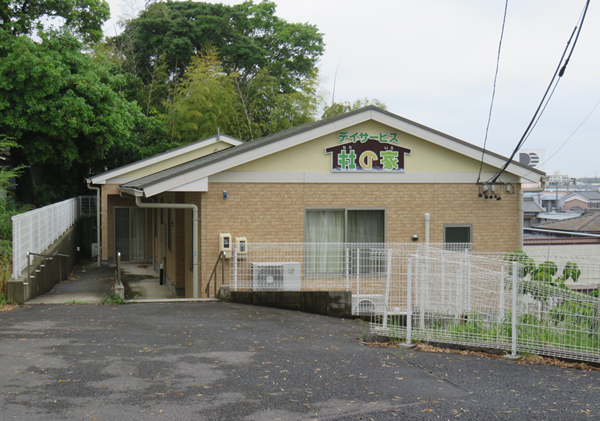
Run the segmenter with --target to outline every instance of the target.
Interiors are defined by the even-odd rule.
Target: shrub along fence
[[[563,258],[552,261],[546,256],[529,256],[519,253],[476,255],[463,244],[454,245],[440,244],[425,246],[414,244],[313,244],[309,243],[277,244],[253,243],[246,246],[246,255],[234,249],[229,263],[230,273],[229,283],[232,290],[272,291],[277,290],[297,291],[334,290],[352,291],[352,314],[370,317],[372,331],[407,341],[422,340],[508,350],[513,353],[526,352],[600,363],[600,315],[598,298],[567,288],[582,281],[597,284],[600,262],[590,259],[574,262]]]

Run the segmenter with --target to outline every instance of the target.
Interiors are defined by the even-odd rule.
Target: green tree
[[[14,36],[21,35],[31,35],[35,30],[43,27],[42,21],[54,18],[61,18],[65,26],[70,28],[87,41],[97,41],[102,38],[102,23],[111,17],[108,3],[104,0],[3,0],[0,4],[0,28]]]
[[[219,130],[228,131],[232,119],[235,113],[235,103],[236,99],[232,77],[223,72],[221,63],[214,49],[209,49],[193,58],[185,74],[179,84],[174,86],[171,94],[170,105],[171,112],[164,116],[169,128],[171,142],[175,141],[184,144],[215,134]]]
[[[24,175],[18,189],[20,200],[38,205],[75,195],[83,188],[83,178],[88,175],[90,169],[107,158],[112,148],[128,140],[143,115],[137,105],[124,99],[118,92],[124,77],[114,74],[109,61],[92,60],[91,56],[81,53],[82,44],[67,32],[41,34],[41,42],[37,43],[24,36],[10,36],[5,33],[0,35],[0,132],[15,138],[21,147],[14,152],[15,163],[31,166]]]
[[[318,80],[317,73],[310,75],[300,83],[295,91],[288,93],[280,93],[277,78],[269,74],[265,69],[257,73],[254,77],[245,79],[234,77],[237,97],[237,112],[234,126],[231,133],[242,139],[255,139],[287,129],[315,121],[318,109],[322,99],[318,94]]]
[[[276,4],[265,0],[255,5],[251,0],[234,6],[187,1],[183,2],[161,2],[150,4],[137,19],[128,21],[121,37],[124,44],[134,44],[136,49],[123,50],[130,64],[138,69],[151,68],[158,54],[164,54],[169,72],[180,78],[195,55],[212,46],[217,48],[221,55],[224,71],[229,74],[237,74],[240,79],[252,78],[261,70],[267,70],[270,75],[277,78],[279,91],[289,93],[297,89],[301,81],[315,72],[316,64],[324,49],[323,36],[314,25],[290,23],[275,16]],[[150,72],[139,72],[144,75]]]
[[[14,184],[16,178],[20,176],[25,167],[21,166],[14,167],[10,163],[10,156],[19,146],[14,140],[4,135],[0,135],[0,295],[5,293],[6,281],[10,276],[11,272],[12,256],[12,224],[11,217],[20,213],[27,211],[30,207],[19,205],[14,199],[11,188]]]
[[[386,104],[381,101],[377,99],[372,99],[364,98],[356,100],[352,103],[348,101],[338,102],[340,103],[334,102],[329,106],[325,107],[322,117],[322,119],[331,117],[368,106],[373,105],[385,110],[387,109]]]

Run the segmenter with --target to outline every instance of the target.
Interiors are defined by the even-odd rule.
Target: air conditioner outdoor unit
[[[385,297],[381,294],[352,294],[352,315],[361,315],[382,314],[386,311]]]
[[[255,291],[301,291],[301,267],[299,262],[265,262],[263,263],[252,263],[252,289]]]

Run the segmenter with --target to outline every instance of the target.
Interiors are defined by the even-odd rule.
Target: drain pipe
[[[542,192],[545,190],[549,177],[544,175],[541,179],[541,187],[528,188],[519,190],[519,203],[518,224],[519,228],[518,229],[519,240],[518,241],[518,249],[523,251],[523,242],[524,220],[524,192]]]
[[[198,298],[199,286],[198,259],[198,207],[194,204],[152,203],[143,203],[140,196],[136,196],[135,199],[137,206],[141,208],[152,208],[150,209],[158,208],[169,209],[167,208],[176,209],[191,209],[193,216],[192,232],[193,252],[193,298]]]
[[[428,245],[429,245],[430,241],[430,214],[428,213],[424,213],[425,225],[425,244]]]
[[[97,198],[97,224],[96,229],[98,249],[97,252],[97,264],[99,268],[101,265],[102,251],[101,240],[100,213],[100,187],[91,186],[88,180],[87,188],[91,190],[96,190]]]

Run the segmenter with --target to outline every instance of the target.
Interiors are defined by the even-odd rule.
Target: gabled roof
[[[223,142],[237,147],[245,142],[227,135],[220,134],[203,139],[180,147],[145,159],[140,160],[135,162],[91,177],[87,179],[88,183],[95,184],[104,184],[107,180],[115,178],[128,173],[160,162],[164,160],[170,159],[219,142]]]
[[[227,149],[127,183],[120,187],[120,191],[139,196],[149,197],[181,186],[257,159],[301,144],[336,131],[371,120],[375,121],[479,161],[483,158],[484,163],[500,169],[506,162],[507,158],[476,146],[373,106],[363,108],[316,122],[296,127],[232,148]],[[546,173],[513,160],[508,167],[506,172],[537,182]]]
[[[586,202],[591,200],[595,201],[600,200],[600,192],[596,191],[575,191],[565,196],[564,199],[566,201],[576,198],[578,195],[583,201],[587,201]]]
[[[561,231],[582,232],[600,232],[600,213],[589,213],[574,218],[558,221],[535,225],[535,228],[541,228]]]

